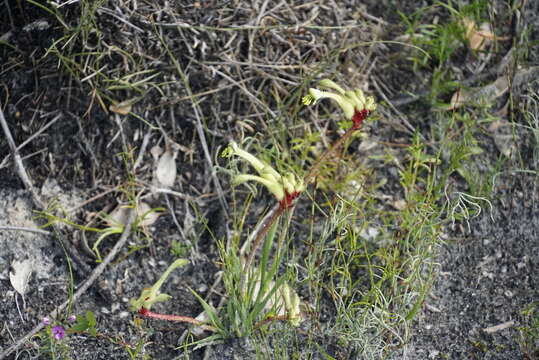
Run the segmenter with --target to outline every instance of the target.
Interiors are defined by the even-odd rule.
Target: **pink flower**
[[[42,322],[44,325],[48,325],[50,324],[50,320],[49,317],[44,317],[42,320]]]
[[[64,338],[65,336],[65,331],[63,327],[58,325],[57,325],[53,327],[51,331],[56,340],[60,340]]]

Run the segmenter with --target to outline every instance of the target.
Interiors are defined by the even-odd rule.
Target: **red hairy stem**
[[[244,272],[241,279],[241,287],[243,288],[247,273],[251,265],[257,250],[268,231],[275,222],[284,212],[286,210],[292,207],[294,200],[302,194],[299,192],[295,192],[290,194],[286,193],[284,198],[279,201],[280,205],[278,209],[264,224],[261,230],[257,235],[254,241],[253,247],[249,254],[244,267]],[[352,118],[352,127],[346,131],[344,135],[337,140],[330,148],[324,152],[303,180],[307,186],[318,174],[319,168],[330,155],[336,152],[351,135],[362,126],[363,121],[367,118],[370,113],[368,109],[356,110]]]
[[[175,315],[167,314],[162,314],[156,313],[151,311],[143,307],[138,310],[138,314],[144,317],[157,319],[170,321],[183,322],[192,324],[200,327],[205,330],[215,332],[217,329],[212,326],[206,325],[206,324],[191,317]]]
[[[320,168],[324,162],[328,157],[336,152],[347,139],[351,137],[351,136],[357,129],[353,127],[346,131],[344,135],[337,140],[331,147],[323,153],[305,177],[304,181],[307,186],[318,174],[320,169]]]
[[[241,285],[243,285],[245,278],[245,274],[247,273],[255,255],[256,251],[260,245],[263,239],[271,227],[279,217],[283,214],[285,210],[291,206],[286,206],[287,202],[283,203],[287,197],[281,201],[281,204],[277,210],[264,224],[262,228],[255,238],[253,246],[246,261],[244,268],[244,274],[242,278]]]
[[[265,324],[274,321],[288,321],[289,319],[288,315],[281,315],[277,316],[269,317],[263,320],[256,324],[254,328],[257,329],[258,329]]]

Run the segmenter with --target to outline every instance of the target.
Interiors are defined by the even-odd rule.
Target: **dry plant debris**
[[[24,298],[25,294],[27,290],[28,283],[32,274],[32,262],[29,258],[24,260],[14,260],[11,265],[11,269],[9,273],[10,282],[14,289]]]

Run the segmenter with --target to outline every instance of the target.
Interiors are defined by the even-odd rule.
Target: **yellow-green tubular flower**
[[[302,180],[297,180],[293,173],[288,173],[283,176],[268,164],[242,149],[235,142],[231,142],[227,148],[222,153],[222,157],[229,157],[235,155],[249,162],[253,167],[258,172],[259,176],[248,174],[241,174],[234,177],[233,184],[238,185],[248,181],[255,181],[262,184],[281,202],[282,206],[287,207],[291,206],[293,199],[299,195],[305,188],[304,184]]]
[[[240,148],[236,142],[231,142],[229,145],[229,149],[230,155],[226,156],[236,155],[242,158],[250,163],[260,175],[267,175],[274,180],[280,179],[280,174],[275,170],[268,164],[251,154],[244,150]]]
[[[361,89],[357,89],[353,91],[346,91],[341,87],[329,79],[324,79],[318,83],[322,87],[334,90],[338,93],[327,91],[323,91],[313,88],[309,88],[309,94],[302,98],[305,105],[315,104],[319,99],[329,98],[335,100],[344,112],[346,118],[353,121],[355,127],[359,127],[361,123],[370,113],[376,109],[376,104],[373,97],[366,97]]]
[[[173,270],[184,265],[188,264],[188,260],[184,259],[178,259],[173,263],[172,263],[153,286],[149,288],[143,289],[139,298],[137,299],[131,299],[130,303],[132,311],[138,311],[142,309],[149,310],[155,303],[169,300],[172,297],[168,294],[160,293],[160,289],[163,284]]]
[[[327,79],[324,79],[319,82],[319,86],[335,90],[342,95],[345,95],[345,90],[337,84],[331,80]]]
[[[314,88],[310,88],[309,93],[310,97],[304,97],[303,104],[315,104],[319,100],[325,98],[329,98],[335,100],[343,110],[345,114],[346,118],[351,119],[354,113],[354,103],[347,97],[343,95],[336,94],[332,92],[324,91],[319,90]]]
[[[295,291],[291,289],[287,282],[283,284],[282,290],[281,290],[288,319],[293,326],[299,326],[301,321],[300,301],[299,297]]]
[[[247,174],[241,174],[234,177],[233,182],[234,185],[238,185],[248,181],[255,181],[260,183],[267,187],[268,190],[276,197],[279,202],[285,197],[285,193],[283,187],[280,183],[263,177]]]

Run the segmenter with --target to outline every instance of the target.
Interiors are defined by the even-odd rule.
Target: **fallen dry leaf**
[[[20,261],[18,260],[13,261],[11,265],[12,271],[10,271],[9,276],[11,284],[13,287],[20,295],[24,297],[30,277],[32,273],[32,261],[28,259]]]
[[[506,120],[498,120],[491,123],[488,129],[491,134],[495,144],[498,149],[502,154],[508,158],[513,158],[518,152],[518,145],[520,141],[520,137],[514,132],[514,125],[510,122]]]
[[[123,205],[118,205],[109,215],[105,220],[106,224],[111,227],[117,226],[120,224],[125,225],[127,222],[128,218],[129,208]]]
[[[475,21],[469,18],[465,18],[462,20],[462,24],[465,29],[465,35],[468,41],[469,48],[475,51],[479,51],[483,50],[490,41],[497,40],[497,41],[504,40],[508,40],[510,37],[499,37],[494,34],[491,27],[489,23],[483,23],[478,27]]]
[[[152,209],[148,204],[144,202],[140,202],[137,209],[137,216],[139,217],[143,217],[139,223],[137,224],[141,227],[145,227],[154,224],[161,214],[155,211],[151,211]]]
[[[467,104],[492,103],[497,98],[503,95],[509,88],[509,82],[506,76],[502,76],[492,83],[485,86],[466,89],[460,89],[456,91],[452,97],[449,105],[441,109],[443,110],[453,110]]]
[[[126,115],[130,113],[132,108],[133,103],[132,99],[117,103],[119,104],[112,104],[109,106],[109,110],[115,113],[117,113],[121,115]]]
[[[139,218],[138,227],[144,227],[152,225],[158,218],[161,214],[155,211],[149,212],[153,209],[145,202],[142,201],[138,203],[136,211],[137,211],[137,217]],[[106,224],[111,227],[117,226],[120,224],[125,225],[127,223],[128,217],[129,208],[124,205],[118,205],[109,215],[105,220]]]
[[[463,26],[466,30],[465,35],[468,41],[470,49],[477,51],[484,49],[488,41],[489,41],[495,36],[492,32],[488,23],[483,23],[478,30],[477,24],[473,20],[465,17],[462,21]]]
[[[176,178],[177,172],[176,163],[176,159],[178,151],[177,147],[172,145],[161,155],[158,161],[154,177],[158,182],[160,187],[170,188],[174,185]]]
[[[393,207],[398,210],[403,210],[407,207],[407,203],[406,200],[402,199],[401,199],[394,201],[392,204]]]
[[[150,152],[155,162],[157,162],[159,158],[163,153],[163,149],[160,146],[156,145],[151,148]]]

